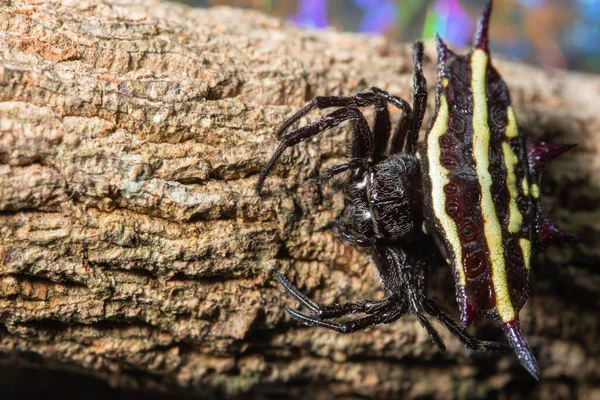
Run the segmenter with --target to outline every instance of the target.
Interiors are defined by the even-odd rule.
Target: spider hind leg
[[[439,334],[424,315],[426,314],[434,318],[442,325],[466,347],[474,351],[487,351],[499,353],[510,352],[510,347],[502,343],[480,340],[467,332],[447,314],[432,300],[427,296],[427,277],[430,269],[416,256],[426,251],[428,247],[420,248],[415,248],[407,252],[397,247],[383,246],[377,246],[374,259],[380,273],[385,290],[392,293],[405,293],[407,303],[411,304],[410,312],[415,314],[419,322],[427,331],[431,339],[441,351],[445,351],[445,346]]]
[[[510,346],[499,342],[487,341],[480,340],[467,332],[447,314],[438,307],[433,300],[427,299],[424,302],[423,307],[424,311],[437,320],[441,324],[466,347],[473,351],[477,351],[497,353],[507,353],[511,351]]]

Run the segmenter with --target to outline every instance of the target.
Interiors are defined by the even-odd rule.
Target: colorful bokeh
[[[470,42],[476,19],[484,4],[482,0],[190,0],[181,0],[189,4],[197,6],[226,5],[258,9],[305,27],[316,29],[335,27],[342,30],[385,35],[392,40],[411,42],[417,39],[432,39],[436,31],[455,48],[465,47]],[[525,61],[545,67],[558,67],[600,73],[600,0],[495,0],[491,31],[492,49],[508,57]]]

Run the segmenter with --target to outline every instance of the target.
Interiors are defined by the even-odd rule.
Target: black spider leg
[[[307,315],[294,309],[288,307],[286,310],[291,317],[302,322],[307,325],[324,327],[341,333],[350,333],[366,329],[375,325],[386,323],[392,323],[401,317],[406,311],[406,307],[402,308],[397,307],[393,308],[394,304],[390,304],[391,311],[389,313],[382,310],[380,312],[369,315],[365,317],[348,321],[341,323],[328,320],[323,320],[313,317]]]
[[[393,265],[398,274],[394,275],[394,269],[386,271],[381,268],[386,267],[386,263],[378,263],[378,265],[384,286],[390,286],[396,290],[404,290],[411,308],[410,312],[416,314],[418,321],[427,331],[432,340],[441,351],[445,351],[445,346],[439,334],[424,315],[426,313],[435,319],[444,326],[468,348],[474,351],[488,351],[502,353],[511,352],[510,346],[501,343],[489,341],[481,341],[461,328],[454,320],[437,306],[435,302],[427,297],[427,287],[426,282],[428,269],[414,260],[407,262],[407,258],[401,249],[392,248],[387,246],[377,246],[375,250],[379,252],[379,257],[385,256],[388,261],[387,266]],[[420,249],[413,253],[418,253],[424,250]],[[391,278],[392,282],[385,282]],[[400,281],[400,285],[393,281]]]
[[[336,165],[327,170],[315,179],[315,183],[319,184],[323,184],[327,182],[334,176],[343,172],[354,169],[360,169],[364,170],[368,167],[366,159],[354,158],[343,164]]]
[[[384,311],[388,309],[391,303],[389,299],[377,300],[365,300],[340,304],[326,305],[317,304],[311,300],[288,280],[282,274],[278,273],[277,278],[279,282],[284,288],[287,294],[296,300],[302,305],[310,310],[312,314],[320,319],[332,319],[341,317],[349,314],[360,313],[372,314],[376,312]]]
[[[421,311],[419,311],[414,314],[417,316],[417,319],[421,325],[427,332],[429,336],[432,340],[438,349],[442,352],[446,352],[446,347],[440,335],[429,321]]]
[[[374,106],[375,112],[373,127],[373,135],[374,139],[373,146],[365,158],[371,157],[375,162],[385,158],[385,153],[387,149],[391,128],[391,121],[388,106],[388,102],[392,104],[403,111],[403,119],[411,115],[412,111],[410,105],[402,99],[392,94],[374,87],[366,91],[353,96],[320,96],[315,98],[285,121],[275,134],[280,139],[290,126],[315,109],[324,109],[334,107],[354,108],[363,107]],[[332,175],[342,172],[351,168],[345,164],[333,167],[325,176],[325,180]],[[264,179],[263,174],[266,168],[261,173],[259,180],[260,187]]]
[[[403,309],[400,308],[394,312],[386,313],[397,304],[389,298],[381,300],[366,300],[341,304],[327,305],[318,304],[312,301],[297,288],[290,283],[283,275],[278,273],[277,278],[279,282],[284,288],[287,293],[305,307],[309,309],[314,316],[309,316],[294,309],[288,307],[286,310],[294,319],[298,319],[307,324],[326,327],[343,333],[347,333],[363,329],[369,326],[384,322],[391,322],[397,318],[406,311],[406,307]],[[347,322],[346,324],[342,324],[330,321],[323,321],[361,312],[371,316]]]
[[[282,139],[280,144],[271,158],[267,163],[261,172],[255,188],[257,194],[260,194],[262,187],[267,176],[279,158],[286,149],[334,127],[347,120],[352,121],[352,139],[350,145],[350,154],[352,158],[368,158],[372,151],[373,147],[373,136],[369,128],[367,121],[358,109],[349,107],[337,110],[329,114],[320,120],[286,134]]]
[[[314,326],[319,326],[334,330],[341,333],[349,333],[365,329],[371,326],[383,323],[390,323],[398,319],[406,312],[407,308],[403,303],[397,303],[396,299],[388,298],[381,300],[367,300],[340,304],[328,305],[317,304],[311,300],[287,280],[283,275],[278,273],[277,278],[279,282],[288,294],[302,305],[310,310],[312,315],[308,315],[289,307],[285,309],[291,317],[307,325]],[[365,317],[352,320],[341,323],[331,320],[337,318],[356,313],[363,313],[368,315]]]
[[[413,46],[413,63],[414,67],[413,78],[413,100],[412,113],[405,113],[399,122],[391,141],[390,150],[390,154],[396,154],[402,152],[404,146],[405,153],[413,155],[416,153],[419,130],[420,130],[426,109],[428,95],[425,77],[422,70],[423,54],[423,44],[420,42],[415,42]]]
[[[438,307],[434,300],[426,299],[423,303],[424,310],[444,326],[469,349],[475,351],[488,351],[496,353],[504,353],[511,352],[511,347],[503,343],[488,341],[483,341],[468,333],[448,315]]]
[[[435,302],[427,297],[427,287],[426,282],[428,270],[424,265],[419,265],[413,256],[425,250],[421,248],[413,252],[411,260],[407,262],[407,258],[403,250],[386,246],[375,246],[375,255],[379,258],[385,257],[384,262],[377,262],[384,286],[394,290],[403,290],[410,305],[410,312],[415,314],[419,322],[427,331],[432,340],[441,351],[445,351],[446,348],[439,334],[424,315],[426,313],[435,319],[445,327],[469,349],[475,351],[489,351],[499,353],[511,352],[510,346],[498,342],[486,341],[481,341],[461,328],[452,318],[439,308]],[[383,269],[391,267],[390,271]]]
[[[373,161],[378,161],[384,158],[387,147],[391,129],[391,122],[390,115],[387,104],[389,100],[393,105],[402,104],[402,111],[410,113],[410,107],[405,108],[408,104],[402,100],[378,88],[372,88],[352,96],[319,96],[314,99],[288,119],[284,123],[276,133],[277,137],[281,137],[286,130],[294,123],[314,109],[324,109],[334,107],[345,107],[354,108],[374,106],[375,112],[373,127],[374,141],[374,147],[371,154]],[[387,98],[393,98],[397,100],[391,101]]]
[[[419,268],[408,264],[406,254],[400,249],[384,245],[375,246],[376,264],[379,270],[385,290],[403,294],[407,298],[410,308],[410,312],[415,314],[420,324],[426,331],[438,349],[444,353],[447,349],[439,334],[425,316],[422,303],[426,298],[425,288],[426,272],[425,268]]]

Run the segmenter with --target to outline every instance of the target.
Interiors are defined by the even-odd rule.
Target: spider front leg
[[[390,154],[402,153],[404,147],[405,153],[412,155],[416,153],[417,144],[419,131],[426,111],[428,94],[426,80],[422,71],[423,53],[423,44],[420,42],[415,42],[413,46],[413,53],[412,51],[414,69],[413,74],[413,100],[412,113],[404,113],[397,126],[390,145]],[[377,93],[384,97],[392,103],[394,99],[389,99],[387,92]]]
[[[292,308],[286,308],[286,310],[291,317],[307,325],[314,326],[319,326],[334,330],[341,333],[350,333],[358,330],[362,330],[374,325],[384,323],[390,323],[398,319],[406,312],[407,308],[399,299],[389,297],[382,300],[369,300],[339,304],[329,305],[324,305],[318,304],[309,299],[306,295],[288,281],[283,275],[278,273],[277,278],[279,282],[283,287],[287,294],[296,300],[302,305],[310,310],[311,316]],[[341,323],[331,320],[355,313],[363,313],[368,315],[362,318],[352,320]]]
[[[391,130],[391,123],[390,114],[388,108],[388,103],[392,104],[403,111],[404,116],[411,115],[412,111],[410,105],[402,99],[392,94],[378,88],[374,87],[353,96],[318,96],[284,122],[277,132],[277,137],[281,137],[286,130],[295,122],[315,109],[324,109],[334,107],[354,108],[374,106],[375,113],[373,126],[374,142],[374,148],[371,155],[374,161],[378,161],[384,158],[384,153],[386,152]]]
[[[271,158],[267,163],[261,172],[256,185],[256,192],[260,193],[265,180],[279,158],[286,149],[334,127],[347,120],[352,123],[352,138],[350,146],[350,157],[353,159],[368,159],[373,149],[373,136],[366,120],[360,111],[356,108],[341,108],[329,114],[322,119],[311,124],[293,131],[283,137],[279,146]]]
[[[367,169],[368,163],[365,159],[355,158],[346,163],[334,166],[327,170],[315,179],[315,183],[319,184],[323,184],[327,182],[334,176],[346,171],[359,168],[362,169]]]
[[[387,148],[391,130],[391,122],[388,104],[389,102],[403,111],[403,120],[408,120],[412,112],[410,105],[402,99],[375,87],[353,96],[321,96],[314,99],[284,122],[275,135],[281,139],[281,143],[272,157],[260,173],[255,192],[260,193],[265,179],[285,149],[336,126],[347,119],[353,122],[353,137],[349,150],[349,157],[353,160],[360,159],[365,163],[370,158],[375,162],[384,159]],[[342,107],[318,121],[284,135],[290,126],[315,109],[325,109],[333,107]],[[360,112],[357,107],[375,106],[375,113],[372,133],[364,117]],[[338,173],[351,168],[344,163],[325,173],[324,180]]]

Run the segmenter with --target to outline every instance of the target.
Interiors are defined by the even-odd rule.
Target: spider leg
[[[349,314],[358,313],[375,314],[373,313],[384,311],[388,309],[395,303],[389,298],[381,300],[367,300],[340,304],[326,305],[317,304],[311,300],[288,280],[284,275],[277,273],[277,281],[281,284],[288,295],[293,298],[310,311],[316,319],[329,319],[338,318]]]
[[[469,349],[475,351],[488,351],[496,353],[503,353],[510,352],[511,350],[510,346],[502,343],[489,341],[481,341],[474,336],[468,333],[463,329],[448,315],[443,311],[431,300],[429,298],[423,302],[424,310],[442,324]]]
[[[426,82],[422,69],[423,55],[423,44],[420,42],[416,42],[413,46],[413,62],[414,66],[413,81],[413,100],[412,113],[408,114],[404,114],[398,124],[391,142],[390,154],[400,153],[406,144],[405,152],[412,155],[416,154],[418,135],[426,109],[428,96]]]
[[[316,97],[308,103],[301,109],[285,121],[276,133],[277,138],[281,137],[286,130],[294,123],[315,109],[324,109],[334,107],[348,107],[353,108],[375,106],[376,113],[387,109],[386,99],[380,97],[373,89],[378,88],[370,88],[370,89],[352,96],[320,96]],[[389,113],[387,113],[387,118],[389,122]],[[385,118],[386,114],[380,116]]]
[[[367,164],[366,159],[354,158],[347,163],[333,166],[315,179],[317,184],[322,184],[327,182],[334,176],[338,174],[352,169],[360,168],[367,169]]]
[[[350,157],[355,158],[368,158],[373,148],[373,138],[367,122],[365,118],[357,108],[341,108],[329,114],[322,119],[311,124],[300,128],[289,133],[283,137],[279,146],[271,158],[267,163],[261,172],[255,189],[258,195],[261,191],[264,181],[279,158],[286,149],[321,133],[340,124],[346,120],[350,120],[352,124],[352,139],[350,145]]]
[[[286,130],[294,123],[315,109],[323,109],[333,107],[348,107],[353,108],[374,106],[375,112],[373,127],[375,142],[374,150],[372,156],[374,162],[383,159],[388,146],[391,128],[391,123],[389,111],[387,105],[389,103],[402,110],[404,116],[409,116],[412,114],[411,107],[406,101],[390,93],[375,87],[369,89],[354,96],[320,96],[315,98],[304,107],[285,121],[276,133],[277,137],[281,137]]]
[[[426,330],[428,334],[438,349],[442,352],[446,352],[446,347],[444,343],[439,334],[427,319],[422,312],[416,312],[416,315],[419,322]]]
[[[334,321],[324,320],[314,317],[309,316],[292,308],[286,308],[286,310],[292,318],[298,320],[307,325],[314,326],[319,326],[334,330],[340,333],[349,333],[365,329],[378,324],[393,322],[399,318],[406,312],[406,308],[393,303],[390,304],[387,308],[395,307],[389,313],[387,309],[385,311],[382,309],[375,313],[362,318],[352,320],[340,323]]]
[[[402,152],[412,116],[404,116],[404,114],[398,122],[393,136],[390,143],[390,155],[401,153]]]
[[[277,272],[276,277],[278,281],[283,287],[287,294],[296,300],[311,311],[312,313],[317,314],[319,311],[319,306],[311,300],[288,280],[283,274]]]
[[[424,285],[426,270],[417,268],[408,261],[406,253],[401,248],[395,248],[385,245],[376,245],[373,258],[378,269],[386,292],[391,293],[402,293],[407,301],[407,308],[410,304],[410,312],[415,314],[419,322],[426,331],[434,343],[442,353],[447,350],[439,334],[425,316],[422,303],[425,298]]]
[[[374,244],[374,240],[366,237],[352,234],[348,232],[338,232],[338,236],[342,242],[361,247],[370,247]]]
[[[386,149],[388,140],[390,135],[391,125],[390,115],[387,106],[386,100],[370,89],[366,91],[353,96],[320,96],[315,98],[304,107],[283,123],[283,124],[276,133],[277,137],[282,137],[285,131],[294,123],[314,109],[324,109],[332,107],[354,108],[363,107],[374,106],[375,110],[373,129],[375,140],[374,149],[371,149],[367,157],[373,152],[373,157],[375,161],[381,159]]]
[[[403,114],[396,127],[395,132],[390,143],[390,155],[401,151],[404,144],[405,137],[412,117],[413,112],[410,104],[401,98],[381,89],[373,87],[370,90],[376,93],[387,101],[403,111]]]

